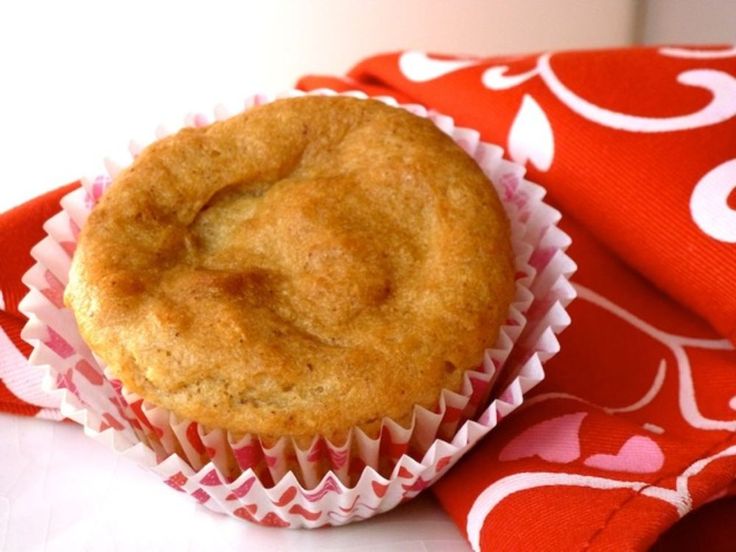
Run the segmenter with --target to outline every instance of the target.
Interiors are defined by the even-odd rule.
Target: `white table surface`
[[[0,414],[0,552],[139,551],[268,550],[376,552],[403,551],[466,552],[470,547],[455,526],[428,492],[393,511],[370,520],[342,527],[313,530],[289,530],[263,527],[210,512],[190,498],[167,487],[157,477],[84,436],[80,427],[71,422],[53,422]]]

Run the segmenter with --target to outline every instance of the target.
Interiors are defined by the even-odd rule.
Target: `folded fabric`
[[[299,82],[302,88],[358,89],[421,104],[453,116],[458,124],[478,129],[484,139],[504,145],[510,158],[527,166],[530,179],[544,185],[564,216],[562,226],[574,240],[569,252],[580,268],[574,279],[580,297],[571,305],[572,326],[561,338],[562,351],[546,365],[547,377],[522,406],[434,488],[436,495],[475,548],[491,550],[641,550],[650,547],[667,528],[701,505],[736,491],[736,355],[732,343],[736,338],[736,53],[736,49],[644,48],[547,54],[486,59],[448,57],[409,52],[373,57],[357,65],[346,78],[308,77]],[[709,530],[726,536],[731,528],[717,525]],[[509,181],[506,192],[513,197],[515,184]]]
[[[475,548],[493,550],[644,550],[686,514],[718,498],[656,546],[661,550],[686,545],[694,538],[711,549],[729,543],[730,525],[716,522],[735,508],[726,496],[736,493],[736,291],[732,276],[736,271],[736,49],[647,48],[563,53],[484,59],[448,57],[409,52],[377,56],[358,64],[347,77],[306,77],[299,82],[300,88],[358,89],[424,105],[455,117],[456,123],[480,130],[483,139],[506,146],[508,157],[528,167],[529,178],[547,187],[550,200],[564,213],[562,227],[574,238],[569,253],[580,266],[575,278],[579,297],[569,308],[574,323],[561,338],[562,352],[546,364],[547,378],[516,413],[509,417],[434,488],[435,494]],[[25,291],[19,279],[32,262],[28,250],[44,236],[40,225],[58,210],[58,201],[74,184],[0,215],[0,292],[0,410],[32,415],[56,415],[22,358],[30,352],[17,336],[24,322],[16,307]],[[512,180],[503,184],[509,200],[525,202]]]

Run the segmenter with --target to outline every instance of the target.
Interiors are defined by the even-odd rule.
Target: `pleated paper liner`
[[[461,392],[443,391],[434,410],[416,407],[409,425],[385,418],[375,438],[354,427],[345,443],[332,443],[318,436],[305,450],[286,438],[266,443],[254,435],[233,435],[219,428],[207,428],[148,403],[128,391],[109,373],[82,341],[71,313],[63,307],[62,296],[79,230],[118,170],[109,163],[109,175],[94,178],[62,199],[62,211],[50,219],[44,227],[48,234],[31,252],[37,262],[23,278],[30,291],[20,306],[29,319],[22,337],[35,347],[30,361],[47,369],[46,386],[62,395],[62,413],[82,424],[88,434],[155,471],[171,486],[190,495],[213,510],[269,525],[315,527],[327,524],[337,525],[378,514],[419,493],[449,469],[466,451],[523,401],[523,394],[544,378],[542,363],[559,349],[556,335],[570,323],[564,308],[575,295],[568,279],[576,267],[564,252],[571,241],[556,225],[561,215],[542,201],[545,190],[523,179],[524,168],[502,159],[502,148],[481,142],[476,131],[455,127],[452,119],[415,105],[400,106],[431,120],[473,156],[494,183],[510,219],[517,274],[516,295],[495,347],[486,351],[484,362],[475,370],[467,371]],[[210,122],[204,115],[189,116],[189,126],[204,126]],[[246,108],[272,100],[260,94],[247,100]],[[225,110],[217,109],[216,119],[226,118]],[[141,147],[133,145],[130,152],[135,156]],[[391,98],[375,98],[397,106]],[[505,384],[496,392],[499,377]],[[324,89],[313,94],[335,94]],[[302,95],[294,90],[285,96]],[[365,98],[360,92],[347,95]]]

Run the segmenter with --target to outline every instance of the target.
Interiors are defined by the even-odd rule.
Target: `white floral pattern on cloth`
[[[736,191],[736,159],[731,159],[712,169],[697,182],[691,196],[690,203],[690,209],[693,220],[705,233],[718,240],[729,243],[736,243],[736,209],[730,207],[728,203],[729,196]]]
[[[608,414],[636,412],[647,407],[664,392],[662,383],[667,372],[672,371],[677,381],[676,394],[682,421],[693,429],[736,432],[736,413],[732,419],[713,419],[703,415],[697,401],[688,349],[731,351],[735,348],[728,340],[696,338],[676,335],[658,328],[589,288],[576,283],[579,301],[587,302],[615,317],[662,345],[675,359],[674,366],[668,366],[665,357],[661,360],[650,387],[640,399],[629,405],[613,407],[595,404],[575,395],[557,392],[539,394],[525,401],[520,409],[527,410],[541,403],[562,399],[597,408]],[[615,453],[594,453],[581,457],[581,426],[590,413],[582,410],[545,419],[525,429],[508,442],[499,453],[498,460],[505,463],[535,456],[551,464],[568,464],[581,460],[584,466],[618,474],[657,474],[665,464],[665,455],[658,443],[646,434],[636,433],[623,440]],[[480,550],[480,534],[486,519],[503,500],[516,493],[554,485],[563,487],[567,486],[601,490],[629,489],[670,504],[681,518],[694,507],[689,481],[716,460],[736,455],[736,447],[727,445],[722,449],[694,462],[674,479],[673,488],[640,481],[632,481],[572,472],[523,472],[503,477],[495,481],[477,496],[467,516],[466,532],[474,550]],[[658,428],[653,432],[660,435],[661,427],[644,422],[642,429]]]
[[[491,90],[504,90],[518,86],[538,76],[557,99],[578,115],[599,125],[626,132],[654,133],[680,131],[719,124],[736,116],[736,78],[726,72],[712,69],[692,69],[680,73],[676,80],[682,85],[701,88],[712,94],[710,102],[695,112],[671,117],[646,117],[617,112],[597,105],[577,94],[560,80],[551,66],[552,53],[539,55],[534,68],[518,75],[507,75],[508,66],[497,65],[486,68],[481,77],[482,85]],[[698,228],[713,239],[736,244],[736,212],[727,204],[727,198],[736,188],[736,180],[728,160],[723,162],[695,185],[691,199],[691,216]],[[513,160],[523,165],[528,162],[543,172],[548,171],[554,161],[554,132],[547,116],[531,94],[526,94],[511,127],[508,138],[508,148]],[[399,56],[399,69],[408,81],[423,82],[442,77],[454,72],[483,64],[480,59],[436,60],[418,51],[408,51]],[[735,56],[736,48],[721,50],[704,50],[666,47],[658,49],[661,55],[696,60],[722,59]]]

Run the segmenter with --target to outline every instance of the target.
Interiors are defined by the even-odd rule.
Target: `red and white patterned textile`
[[[546,365],[547,378],[523,404],[432,489],[475,548],[493,550],[646,550],[689,512],[706,507],[680,523],[658,549],[698,545],[711,550],[727,550],[734,541],[732,522],[736,474],[736,172],[736,48],[673,48],[669,47],[573,52],[481,59],[406,52],[377,56],[359,64],[345,77],[306,77],[299,82],[302,89],[329,88],[395,96],[400,102],[416,102],[454,117],[457,124],[479,129],[484,140],[504,145],[511,159],[526,166],[530,178],[548,188],[549,200],[564,213],[562,227],[574,240],[569,252],[580,266],[575,278],[579,299],[569,308],[574,324],[561,337],[562,351]],[[28,415],[54,416],[53,405],[37,394],[36,375],[24,369],[23,358],[30,350],[17,336],[24,323],[16,305],[25,292],[19,278],[32,263],[28,250],[45,235],[40,225],[58,210],[58,199],[70,190],[69,186],[1,215],[0,409]]]

